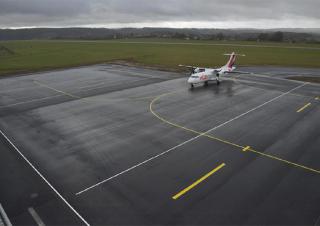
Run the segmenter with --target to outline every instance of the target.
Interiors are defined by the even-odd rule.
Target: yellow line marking
[[[213,136],[206,133],[197,131],[183,126],[177,124],[169,121],[157,114],[153,109],[153,104],[162,97],[167,95],[179,92],[180,91],[176,91],[174,92],[166,93],[159,96],[152,100],[149,106],[149,109],[152,114],[160,120],[167,124],[171,125],[178,128],[203,136],[219,141],[223,143],[228,144],[235,147],[240,148],[244,148],[244,146],[239,145],[223,139],[216,137]]]
[[[219,166],[215,168],[211,171],[196,181],[186,188],[182,190],[178,193],[171,198],[175,200],[177,199],[183,195],[187,192],[192,189],[203,181],[205,180],[213,174],[222,168],[227,164],[223,163],[219,165]]]
[[[305,109],[311,105],[311,103],[308,103],[302,107],[296,111],[298,112],[296,113],[299,113],[303,111]]]
[[[54,88],[38,81],[34,80],[33,82],[40,86],[46,87],[47,88],[56,92],[61,93],[70,97],[77,99],[82,99],[81,97],[65,92]]]
[[[169,121],[164,118],[158,114],[153,110],[153,104],[162,97],[175,93],[179,92],[180,91],[173,91],[175,92],[170,92],[159,95],[150,102],[149,109],[152,114],[161,121],[165,123],[180,129],[194,133],[223,143],[233,146],[242,150],[246,148],[247,146],[240,145],[229,141],[224,139],[223,139],[201,132],[185,127]],[[250,147],[247,151],[249,151],[256,154],[275,160],[279,161],[283,163],[309,171],[320,174],[320,170],[315,169],[299,164],[286,160],[270,154],[266,154],[262,152],[255,150]]]
[[[147,100],[152,99],[158,96],[147,96],[145,97],[129,97],[129,99],[138,100]]]
[[[304,169],[308,171],[314,172],[315,173],[320,174],[320,170],[312,169],[314,168],[309,167],[299,164],[283,159],[276,156],[275,156],[258,151],[250,148],[248,151],[250,151],[254,153],[258,154],[262,156],[282,162],[292,166]]]
[[[319,100],[320,98],[320,97],[316,97],[315,100]]]
[[[247,146],[241,150],[244,152],[245,152],[249,150],[250,148],[250,146]]]

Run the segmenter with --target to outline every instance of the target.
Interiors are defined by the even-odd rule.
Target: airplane
[[[226,65],[225,65],[220,68],[204,68],[192,66],[184,65],[181,64],[177,66],[189,68],[191,69],[191,75],[188,79],[187,81],[190,85],[191,88],[194,88],[194,84],[199,84],[203,83],[205,85],[203,86],[208,86],[208,82],[211,81],[216,81],[218,86],[220,83],[220,75],[224,75],[230,73],[244,73],[246,72],[235,71],[236,67],[235,68],[234,64],[236,60],[236,56],[246,56],[243,54],[237,54],[234,52],[230,53],[232,54],[222,54],[230,57]]]

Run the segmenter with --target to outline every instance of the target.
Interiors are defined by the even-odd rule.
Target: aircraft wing
[[[181,67],[192,68],[198,68],[195,66],[193,66],[180,64],[177,66]]]
[[[233,71],[227,72],[225,73],[233,74],[231,73],[238,74],[254,74],[251,72],[241,71],[235,70]]]

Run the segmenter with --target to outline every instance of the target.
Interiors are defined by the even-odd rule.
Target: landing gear
[[[208,85],[208,81],[205,81],[204,84],[205,87],[209,86]]]
[[[192,83],[190,83],[190,88],[193,89],[194,88],[194,84]]]
[[[219,74],[218,72],[216,75],[216,80],[218,87],[220,85]]]

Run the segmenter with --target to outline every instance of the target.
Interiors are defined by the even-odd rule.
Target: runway
[[[47,225],[254,225],[320,225],[320,210],[318,204],[320,200],[320,151],[320,85],[307,83],[284,79],[285,75],[320,75],[320,69],[300,69],[260,67],[246,68],[257,73],[225,76],[219,87],[214,82],[207,87],[198,86],[191,90],[186,83],[186,76],[182,74],[113,64],[91,66],[0,79],[1,175],[0,201],[13,224],[37,224],[30,207],[37,213],[39,219]]]

